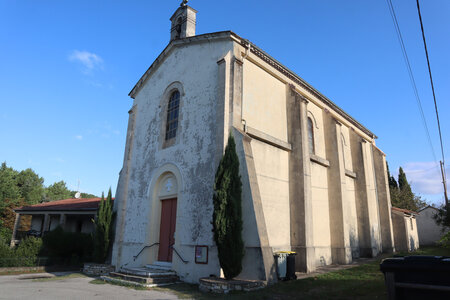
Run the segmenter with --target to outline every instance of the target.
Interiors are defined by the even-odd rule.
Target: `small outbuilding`
[[[436,207],[431,206],[427,206],[419,210],[419,214],[417,217],[418,234],[420,241],[421,245],[435,245],[440,239],[447,230],[444,227],[437,224],[434,218],[438,211]]]
[[[392,221],[394,237],[394,242],[396,251],[413,251],[419,248],[419,243],[418,228],[416,218],[419,214],[416,212],[410,210],[392,207]]]
[[[24,235],[43,236],[47,232],[53,230],[60,225],[65,231],[89,233],[94,231],[94,225],[92,221],[95,217],[101,200],[101,198],[89,198],[87,199],[67,199],[37,204],[35,205],[19,207],[14,210],[16,214],[15,224],[11,241],[11,246],[16,245]],[[18,229],[20,225],[21,217],[25,215],[31,215],[31,229],[27,232],[19,232]]]

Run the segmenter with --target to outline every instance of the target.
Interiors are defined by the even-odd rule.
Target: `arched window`
[[[179,91],[174,91],[171,95],[168,105],[167,112],[166,130],[165,139],[166,141],[176,137],[176,134],[178,126],[179,106],[180,99],[180,95]]]
[[[309,116],[307,120],[308,132],[309,152],[310,154],[314,154],[315,153],[314,136],[314,131],[313,122]]]

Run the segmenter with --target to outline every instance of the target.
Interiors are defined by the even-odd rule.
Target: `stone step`
[[[168,276],[176,276],[176,272],[167,270],[156,269],[152,268],[143,267],[139,268],[123,268],[119,271],[122,273],[132,275],[154,278]]]
[[[128,281],[135,282],[143,284],[161,284],[174,283],[178,281],[179,280],[178,276],[174,275],[168,275],[152,277],[140,276],[127,274],[120,272],[110,272],[109,277],[117,279],[120,279],[124,281]]]
[[[147,264],[145,267],[152,269],[170,270],[172,270],[172,263],[170,262],[155,261],[151,264]]]
[[[260,280],[226,280],[222,278],[209,277],[207,278],[201,278],[199,281],[199,287],[200,291],[205,292],[222,293],[226,294],[232,291],[253,291],[264,288],[266,285],[264,281]]]
[[[118,277],[106,276],[100,276],[101,279],[108,282],[118,283],[119,284],[129,286],[138,286],[147,288],[170,285],[176,283],[179,281],[175,281],[164,283],[145,283],[134,281],[122,279]]]

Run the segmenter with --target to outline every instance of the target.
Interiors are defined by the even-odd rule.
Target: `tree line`
[[[14,169],[14,168],[7,166],[6,162],[2,162],[0,169],[0,229],[5,228],[11,230],[14,225],[15,213],[11,210],[17,207],[28,205],[32,205],[44,202],[54,201],[63,199],[74,198],[76,192],[69,189],[64,181],[56,182],[48,186],[44,186],[44,178],[41,177],[30,168],[20,171]],[[81,193],[81,198],[92,198],[97,196],[91,194]]]
[[[391,175],[389,171],[389,167],[387,165],[387,173],[390,193],[391,201],[392,206],[413,211],[417,211],[422,208],[428,205],[421,197],[417,195],[412,192],[411,186],[407,179],[406,175],[402,167],[399,167],[398,179],[397,180]]]

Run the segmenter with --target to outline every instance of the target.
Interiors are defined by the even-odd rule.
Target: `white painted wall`
[[[287,141],[287,127],[286,104],[286,85],[264,70],[254,64],[250,61],[246,60],[243,66],[243,117],[247,125],[285,142]]]
[[[419,240],[417,228],[416,218],[414,217],[408,217],[404,217],[405,226],[407,233],[407,237],[408,247],[409,251],[413,251],[419,248]]]
[[[261,198],[270,246],[273,248],[273,251],[290,251],[290,220],[289,197],[289,177],[288,152],[253,139],[251,143]]]
[[[419,241],[422,246],[429,245],[435,245],[445,233],[444,228],[438,225],[433,218],[437,211],[437,209],[432,207],[427,207],[424,209],[419,211],[419,215],[416,218],[418,230]]]
[[[318,266],[331,264],[332,260],[331,255],[330,218],[329,207],[328,189],[327,168],[314,162],[311,162],[311,180],[312,200],[313,222],[313,228],[316,264]]]

